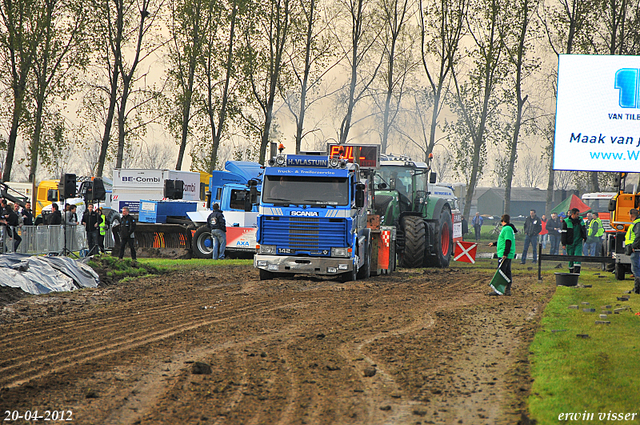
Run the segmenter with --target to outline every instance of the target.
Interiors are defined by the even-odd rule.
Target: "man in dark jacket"
[[[53,203],[52,206],[52,211],[49,217],[48,222],[49,225],[58,225],[62,224],[62,215],[57,204],[58,203]]]
[[[7,235],[13,238],[14,241],[13,252],[16,252],[18,247],[22,241],[21,237],[18,233],[19,221],[18,215],[16,213],[12,204],[8,204],[6,208],[3,212],[2,218],[1,222],[7,226]]]
[[[561,235],[562,226],[562,222],[556,213],[552,213],[551,216],[547,222],[546,227],[548,232],[550,245],[550,255],[558,255]]]
[[[586,228],[583,220],[579,215],[579,211],[577,208],[573,208],[570,212],[572,214],[563,221],[561,242],[564,247],[566,247],[567,255],[574,256],[582,256],[582,251],[583,243],[587,238]],[[569,261],[569,269],[570,273],[580,273],[581,266],[581,262],[577,262]]]
[[[89,251],[89,255],[96,253],[97,248],[98,246],[97,241],[98,243],[99,226],[101,219],[100,215],[95,211],[94,212],[93,204],[89,203],[86,211],[85,211],[81,222],[85,227],[87,235],[87,240]]]
[[[127,243],[130,248],[131,252],[131,256],[132,260],[136,261],[135,240],[135,234],[136,222],[134,218],[129,214],[129,207],[123,207],[120,225],[120,249],[119,258],[123,259]]]
[[[21,212],[21,214],[23,218],[23,223],[25,226],[29,226],[33,225],[33,213],[31,209],[31,204],[30,202],[26,202],[24,207]]]
[[[218,203],[214,203],[212,207],[213,211],[209,216],[207,220],[208,225],[211,230],[211,234],[213,243],[213,250],[212,257],[214,260],[219,259],[225,259],[226,237],[226,225],[225,220]]]
[[[528,251],[529,244],[531,244],[533,253],[533,263],[537,262],[538,236],[542,229],[541,219],[537,217],[536,212],[533,208],[530,212],[530,216],[526,218],[524,226],[524,232],[525,236],[524,247],[522,254],[521,264],[525,264]]]

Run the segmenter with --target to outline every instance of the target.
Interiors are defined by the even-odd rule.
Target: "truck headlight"
[[[260,245],[259,252],[259,254],[275,254],[276,252],[276,246],[274,245]]]
[[[347,247],[341,248],[334,247],[332,248],[331,249],[331,256],[334,257],[348,257],[351,255],[350,254]]]

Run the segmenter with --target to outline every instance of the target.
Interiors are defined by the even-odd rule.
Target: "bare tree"
[[[459,44],[464,34],[465,22],[464,18],[467,12],[468,6],[468,0],[442,0],[429,2],[419,1],[421,39],[421,52],[422,64],[429,83],[431,102],[431,113],[430,128],[428,136],[425,140],[425,160],[433,150],[436,142],[436,132],[438,125],[438,119],[444,105],[443,98],[447,89],[449,76],[459,54]],[[424,118],[420,117],[421,124],[424,128]]]
[[[371,0],[339,0],[338,4],[346,13],[348,22],[340,27],[335,27],[336,38],[339,44],[339,48],[347,61],[347,68],[349,72],[349,80],[346,88],[347,94],[338,101],[346,105],[346,109],[340,125],[338,140],[340,144],[346,143],[353,124],[353,117],[356,104],[362,99],[375,79],[383,60],[382,54],[372,68],[367,68],[367,63],[372,63],[370,55],[372,48],[378,39],[377,28],[373,21],[371,12],[372,4]],[[341,43],[342,38],[340,32],[343,28],[348,29],[350,42],[346,45]]]
[[[192,103],[196,79],[196,73],[201,66],[201,61],[205,44],[207,39],[206,34],[212,31],[210,24],[214,17],[212,10],[216,3],[208,0],[172,0],[171,5],[171,14],[170,21],[171,41],[169,51],[170,66],[169,71],[169,77],[175,87],[175,102],[177,106],[179,117],[176,118],[180,134],[179,148],[176,169],[181,170],[192,118]]]
[[[16,1],[8,0],[1,0],[0,5],[0,44],[1,66],[6,68],[2,74],[6,78],[4,82],[9,89],[6,94],[10,96],[7,100],[11,103],[9,136],[7,141],[5,161],[2,178],[8,182],[11,178],[11,174],[20,125],[22,124],[25,110],[25,97],[27,93],[27,86],[31,77],[33,65],[37,55],[37,50],[44,36],[49,20],[47,9],[43,2],[35,0]]]
[[[278,87],[285,83],[282,79],[285,49],[288,41],[292,8],[291,0],[264,0],[254,4],[255,9],[252,17],[254,26],[246,30],[244,38],[247,57],[244,62],[244,74],[248,80],[250,91],[260,113],[260,120],[245,115],[248,123],[254,131],[260,134],[260,147],[259,162],[264,164],[267,147],[271,139],[271,134],[274,117],[274,108]]]
[[[473,16],[473,20],[467,19],[467,27],[474,44],[472,52],[473,67],[466,82],[460,82],[457,70],[452,73],[456,91],[456,99],[453,105],[459,117],[459,122],[449,127],[453,136],[457,137],[457,169],[464,170],[468,183],[464,206],[464,215],[469,216],[472,198],[481,172],[486,159],[486,139],[491,120],[496,120],[498,116],[498,109],[502,102],[497,95],[497,89],[504,79],[507,71],[504,55],[504,45],[503,40],[507,29],[504,21],[506,10],[511,4],[503,0],[479,0],[472,3],[469,15]]]
[[[136,91],[136,82],[145,81],[145,75],[138,75],[137,70],[140,63],[154,53],[161,44],[144,40],[151,32],[162,6],[161,0],[113,0],[109,2],[94,0],[93,5],[97,18],[94,23],[96,30],[95,42],[100,54],[100,58],[110,86],[106,89],[98,84],[93,87],[96,92],[107,93],[108,104],[101,144],[101,153],[96,175],[102,176],[111,137],[113,120],[117,113],[118,128],[116,153],[116,168],[121,167],[125,148],[125,140],[128,134],[143,131],[147,122],[139,117],[132,128],[128,128],[130,115],[146,104],[156,95],[153,90],[145,89]],[[143,99],[134,101],[134,106],[128,105],[130,98],[139,94]],[[130,49],[134,52],[130,62],[124,52]]]
[[[519,173],[517,179],[520,187],[534,188],[543,184],[546,174],[545,166],[539,155],[535,154],[527,150],[526,154],[522,155],[518,168]]]
[[[381,106],[382,118],[381,151],[386,153],[389,140],[389,134],[398,114],[405,90],[405,86],[408,76],[415,67],[415,63],[412,56],[413,44],[411,30],[408,22],[412,17],[412,4],[407,0],[380,0],[380,9],[381,19],[384,23],[384,30],[382,39],[384,63],[383,75],[384,85],[384,101]]]
[[[517,158],[518,145],[523,119],[523,110],[529,95],[523,95],[524,80],[538,67],[538,61],[531,57],[533,50],[532,39],[536,36],[532,35],[531,22],[538,5],[538,0],[516,0],[513,5],[513,22],[510,26],[513,31],[507,43],[507,56],[515,72],[515,78],[512,85],[508,88],[508,92],[515,91],[515,120],[511,140],[508,144],[509,158],[508,166],[506,170],[505,185],[504,213],[510,215],[511,190],[513,175]]]
[[[34,78],[31,87],[34,111],[30,114],[31,118],[28,123],[31,130],[31,142],[29,148],[30,163],[29,168],[29,180],[33,186],[33,193],[35,193],[37,171],[40,151],[48,148],[47,143],[41,147],[43,139],[43,125],[47,124],[44,119],[48,116],[56,116],[56,112],[46,113],[49,108],[58,109],[55,105],[55,100],[63,101],[80,88],[77,83],[78,73],[86,66],[89,53],[85,40],[86,9],[83,2],[76,1],[46,0],[45,5],[44,18],[46,22],[42,43],[38,47],[36,51],[37,58],[34,62]],[[62,147],[69,145],[62,140],[57,140],[64,145]]]
[[[561,0],[544,8],[541,18],[550,47],[557,56],[561,53],[571,54],[576,50],[580,52],[587,52],[591,44],[590,33],[595,26],[595,22],[599,18],[596,3],[600,0]],[[547,186],[547,210],[552,209],[554,181],[553,155],[549,155],[549,178]],[[554,82],[554,90],[557,94]],[[549,143],[553,143],[552,138]]]
[[[209,124],[212,137],[212,145],[210,153],[208,170],[212,170],[219,166],[218,151],[222,138],[223,132],[227,126],[227,119],[229,115],[236,116],[238,112],[233,104],[230,86],[233,75],[237,73],[238,64],[242,57],[236,53],[236,29],[239,20],[246,16],[248,6],[238,0],[232,0],[231,5],[231,10],[226,21],[229,29],[226,53],[226,58],[223,69],[224,79],[222,85],[212,79],[213,71],[216,67],[215,54],[215,39],[212,32],[208,40],[207,59],[205,66],[207,94],[204,105]],[[214,96],[214,92],[218,84],[223,88],[218,96]]]

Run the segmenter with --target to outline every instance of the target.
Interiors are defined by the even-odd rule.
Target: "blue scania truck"
[[[367,214],[369,198],[366,180],[362,178],[359,166],[344,159],[315,155],[286,155],[281,153],[269,161],[269,165],[265,167],[258,218],[257,253],[254,258],[254,264],[259,270],[261,280],[289,274],[307,274],[339,277],[343,282],[367,278],[371,274],[372,254],[371,229],[367,227]]]

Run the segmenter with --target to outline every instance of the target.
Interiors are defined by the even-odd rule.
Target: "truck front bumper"
[[[274,273],[295,273],[317,275],[338,275],[344,273],[350,272],[354,270],[354,262],[353,258],[338,258],[316,257],[282,256],[256,254],[254,257],[254,267]]]

